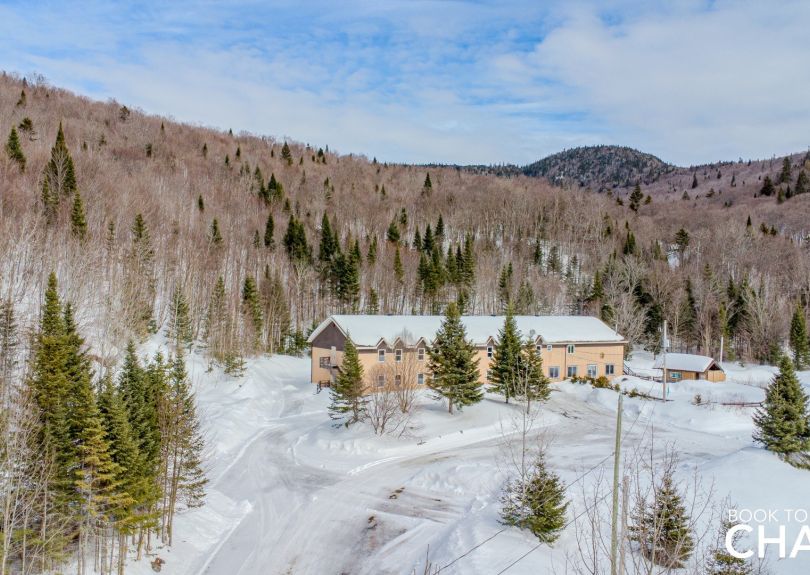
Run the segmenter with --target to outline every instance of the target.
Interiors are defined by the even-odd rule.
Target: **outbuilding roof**
[[[359,347],[374,347],[382,341],[392,346],[398,338],[410,346],[423,338],[427,342],[432,342],[445,316],[437,315],[425,316],[407,315],[333,315],[320,324],[307,339],[310,343],[332,322]],[[515,316],[517,326],[523,338],[539,336],[543,343],[625,343],[623,337],[597,318],[586,316]],[[504,316],[462,316],[462,322],[465,326],[468,339],[478,346],[486,345],[491,338],[497,339],[499,331],[504,325]]]
[[[666,353],[666,369],[671,370],[698,372],[704,372],[714,365],[722,371],[722,367],[711,357],[707,356],[681,353]],[[655,360],[653,367],[659,369],[664,368],[664,354],[660,354]]]

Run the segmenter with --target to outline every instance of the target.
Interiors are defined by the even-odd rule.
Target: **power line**
[[[494,539],[505,531],[511,526],[505,526],[486,539],[478,543],[437,570],[436,574],[440,573],[485,544]],[[615,451],[609,454],[592,467],[564,486],[564,490],[566,490],[603,465],[609,459],[614,456]],[[630,434],[635,426],[641,415],[641,409],[628,430],[620,442],[620,446]],[[536,546],[513,563],[512,565],[539,547],[542,543]],[[564,529],[581,516],[581,513],[570,522],[563,526]]]

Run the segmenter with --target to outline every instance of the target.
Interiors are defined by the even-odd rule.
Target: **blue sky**
[[[810,2],[648,2],[430,1],[426,0],[310,2],[178,1],[147,3],[0,1],[0,69],[26,75],[40,72],[52,83],[99,99],[109,98],[182,121],[284,137],[389,161],[460,163],[526,163],[569,146],[603,143],[630,145],[683,165],[726,159],[757,158],[805,150],[810,146]]]

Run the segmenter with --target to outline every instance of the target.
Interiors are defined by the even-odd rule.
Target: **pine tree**
[[[190,317],[189,306],[183,290],[179,285],[175,285],[170,302],[167,335],[174,343],[175,347],[186,346],[192,343],[193,339],[193,329]]]
[[[675,243],[678,251],[680,263],[683,264],[685,252],[689,245],[690,241],[690,237],[688,233],[684,228],[680,228],[675,236]]]
[[[435,237],[441,239],[444,237],[444,224],[443,219],[441,213],[439,215],[435,230]]]
[[[395,249],[393,266],[394,276],[398,284],[402,284],[404,281],[404,268],[402,262],[400,252],[398,244]]]
[[[71,196],[76,192],[77,186],[74,163],[67,147],[65,138],[61,123],[60,123],[55,143],[51,151],[51,157],[49,162],[45,169],[45,176],[49,181],[49,186],[51,191],[57,199],[63,196]]]
[[[630,529],[631,539],[639,545],[641,553],[650,563],[672,569],[682,568],[692,553],[694,546],[694,541],[689,524],[690,520],[685,508],[682,497],[674,483],[672,472],[668,467],[665,471],[660,483],[654,486],[653,502],[640,500],[633,515],[633,524]]]
[[[54,224],[56,220],[58,204],[58,196],[51,192],[50,185],[48,177],[42,177],[41,199],[44,216],[45,216],[46,222],[49,226]]]
[[[765,176],[762,187],[760,190],[760,195],[768,197],[773,196],[776,190],[774,184],[769,176]]]
[[[726,519],[721,524],[715,544],[708,557],[705,568],[705,575],[753,575],[754,571],[753,567],[747,559],[735,557],[730,554],[726,547],[726,536],[728,532],[734,525]],[[738,530],[733,537],[732,544],[736,549],[736,544],[743,535]]]
[[[480,402],[484,397],[478,382],[479,374],[475,346],[466,339],[466,330],[462,322],[456,303],[450,303],[447,308],[445,317],[437,334],[433,346],[428,349],[429,365],[433,378],[429,385],[439,396],[447,399],[449,411],[452,415],[454,405],[461,411],[463,407]]]
[[[329,409],[330,418],[348,427],[364,418],[364,412],[367,401],[364,396],[364,377],[363,368],[356,348],[352,341],[347,338],[345,344],[341,368],[330,390],[331,402]]]
[[[265,226],[264,236],[263,241],[265,247],[270,248],[274,247],[274,222],[272,214],[268,214]]]
[[[281,155],[282,159],[286,161],[288,165],[292,165],[292,156],[290,148],[286,141],[284,143],[281,150]]]
[[[519,395],[522,372],[522,346],[521,335],[517,328],[512,305],[508,305],[503,326],[498,335],[498,341],[495,347],[492,362],[490,366],[490,377],[491,391],[503,395],[507,404],[510,398]]]
[[[778,184],[787,184],[791,182],[792,178],[790,158],[788,157],[783,158],[783,163],[778,180]]]
[[[78,189],[74,194],[74,200],[71,212],[71,232],[74,237],[81,241],[85,240],[87,232],[87,226],[82,199]]]
[[[211,224],[209,237],[209,241],[212,245],[216,247],[221,246],[223,242],[223,238],[219,228],[218,219],[214,218]]]
[[[530,411],[532,401],[537,401],[544,402],[550,397],[550,383],[543,371],[543,364],[541,355],[534,340],[528,338],[523,347],[520,359],[520,378],[517,388],[517,396],[527,400],[527,412]]]
[[[322,219],[320,234],[321,234],[318,257],[319,261],[327,263],[332,261],[332,259],[339,248],[338,243],[338,238],[336,232],[333,234],[331,225],[327,214],[324,212]]]
[[[12,127],[8,140],[5,147],[5,150],[9,158],[13,161],[17,163],[21,172],[25,172],[26,160],[16,129]]]
[[[789,341],[790,347],[793,352],[793,358],[795,369],[800,371],[806,369],[810,366],[810,343],[808,340],[808,334],[804,310],[802,304],[798,303],[792,317],[789,335]]]
[[[694,189],[698,187],[698,182],[697,178],[696,173],[693,173],[693,180],[691,186],[692,189]]]
[[[502,309],[505,309],[511,305],[512,295],[512,290],[513,268],[511,262],[502,268],[499,278],[498,289],[499,301]]]
[[[629,206],[632,211],[637,212],[641,203],[644,198],[644,196],[641,190],[639,182],[635,186],[629,197]]]
[[[808,397],[796,376],[793,363],[789,357],[782,355],[779,361],[779,370],[767,389],[765,400],[754,416],[755,431],[753,439],[769,450],[778,454],[794,465],[806,465],[810,448],[810,413],[808,413]]]
[[[377,236],[374,236],[369,244],[366,257],[369,266],[374,266],[377,258],[378,244]]]
[[[801,170],[798,175],[796,180],[794,194],[799,195],[809,192],[810,187],[808,183],[808,178],[805,170]]]
[[[284,245],[289,258],[293,263],[310,263],[311,259],[311,248],[307,242],[306,233],[303,224],[293,215],[291,215],[288,224],[287,230],[284,237]]]
[[[422,194],[425,195],[430,194],[432,190],[432,184],[429,173],[427,173],[426,176],[423,186]]]
[[[261,344],[263,320],[262,308],[257,287],[256,282],[253,276],[249,275],[245,277],[242,292],[242,311],[248,321],[250,334],[250,339],[249,344],[253,350],[258,350]]]
[[[387,230],[386,237],[387,241],[394,243],[400,242],[400,231],[396,220],[392,220]]]
[[[202,195],[201,194],[198,197],[197,204],[198,210],[203,213],[205,209],[205,205],[204,200]]]
[[[565,518],[568,505],[565,496],[565,488],[558,476],[548,469],[544,455],[541,453],[524,477],[517,477],[507,483],[501,499],[502,506],[501,519],[504,524],[528,530],[542,542],[550,544],[557,540],[565,524]]]

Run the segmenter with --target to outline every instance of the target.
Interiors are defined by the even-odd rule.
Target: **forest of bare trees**
[[[664,319],[672,326],[673,348],[716,355],[723,337],[726,359],[771,361],[787,340],[791,313],[810,304],[810,256],[804,220],[788,216],[808,207],[809,194],[781,203],[767,196],[720,204],[658,198],[628,206],[611,194],[553,187],[540,178],[502,177],[453,168],[395,165],[333,152],[325,143],[311,145],[181,124],[111,102],[98,103],[50,86],[41,78],[28,81],[4,74],[0,80],[0,132],[7,141],[0,163],[0,378],[3,384],[3,425],[15,431],[2,456],[3,574],[9,561],[23,561],[16,533],[27,533],[35,517],[41,530],[24,572],[42,569],[50,528],[42,528],[46,492],[29,489],[15,465],[31,458],[31,438],[42,435],[32,411],[31,379],[42,332],[43,298],[53,271],[61,301],[70,305],[99,399],[103,398],[104,382],[121,377],[129,342],[164,332],[178,350],[195,344],[231,374],[240,374],[246,357],[262,353],[302,353],[309,330],[331,313],[441,313],[452,300],[467,314],[500,313],[510,302],[518,314],[590,314],[600,316],[635,344],[656,348]],[[114,550],[131,542],[140,547],[151,534],[171,538],[173,447],[163,444],[156,453],[162,502],[144,503],[143,513],[160,512],[161,519],[116,541],[114,520],[88,531],[69,514],[63,519],[69,535],[59,553],[76,545],[95,546],[97,561],[110,565]],[[39,487],[47,486],[56,464],[47,460],[23,473]],[[791,168],[797,180],[809,163],[800,157]],[[169,435],[175,421],[160,420]],[[781,165],[771,175],[779,182]]]

